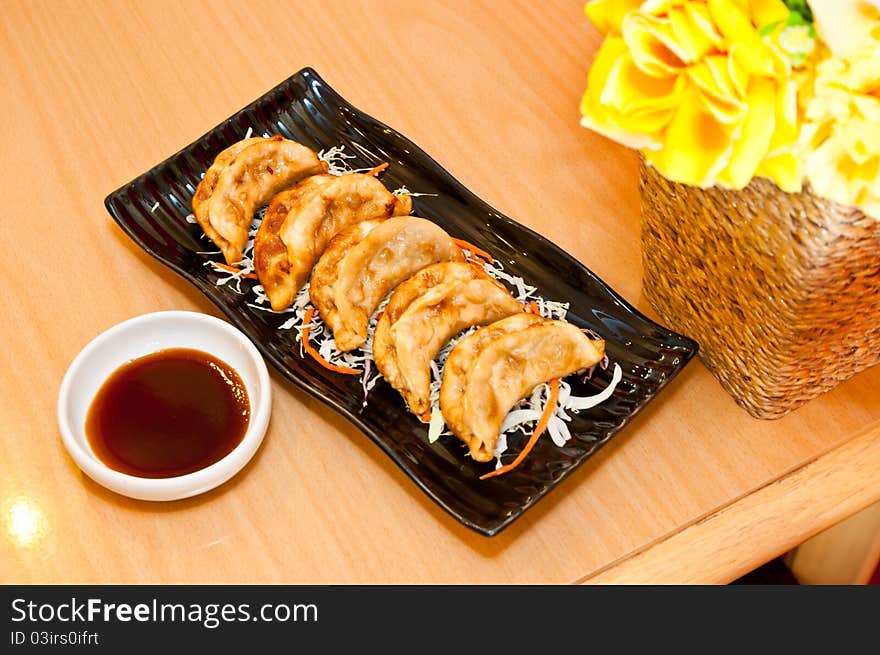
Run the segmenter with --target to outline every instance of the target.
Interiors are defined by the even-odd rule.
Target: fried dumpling
[[[331,240],[313,271],[310,287],[310,299],[333,332],[336,346],[340,351],[348,351],[363,345],[367,339],[370,318],[384,297],[400,283],[428,265],[444,261],[463,261],[464,257],[460,249],[443,229],[426,219],[410,216],[390,217],[365,235],[355,246],[349,234],[357,231],[359,223],[344,230]]]
[[[254,269],[270,301],[273,310],[279,311],[289,306],[301,286],[297,287],[291,274],[288,250],[280,235],[281,230],[293,207],[298,206],[302,199],[328,185],[336,176],[328,174],[319,174],[305,178],[294,186],[275,195],[270,202],[254,240]]]
[[[255,210],[267,202],[280,190],[308,176],[326,172],[329,167],[312,150],[294,141],[276,135],[270,138],[246,139],[221,152],[199,185],[193,198],[193,213],[204,232],[221,250],[228,264],[238,263],[241,259]]]
[[[343,229],[354,223],[367,219],[410,214],[412,203],[409,196],[399,196],[389,192],[383,184],[373,176],[355,173],[338,176],[330,175],[314,175],[298,183],[295,187],[277,194],[272,200],[255,238],[254,249],[254,267],[274,310],[279,311],[289,306],[297,293],[308,279],[316,260],[323,252],[330,239]]]
[[[207,216],[207,204],[210,199],[221,173],[235,158],[243,149],[256,143],[264,141],[266,137],[255,137],[240,140],[228,147],[217,155],[197,187],[192,202],[193,211],[199,223],[202,224],[202,217]]]
[[[312,275],[313,283],[310,287],[310,300],[315,303],[316,292],[314,283],[316,274],[319,280],[328,276],[320,271],[327,269],[331,270],[336,269],[349,251],[366,237],[368,233],[387,220],[380,218],[361,221],[341,231],[331,240],[315,267]],[[320,307],[315,305],[320,313]]]
[[[464,410],[463,397],[466,386],[467,375],[475,359],[488,343],[503,335],[519,331],[545,320],[538,315],[531,313],[519,313],[495,322],[481,328],[458,343],[452,350],[444,363],[439,401],[442,414],[447,425],[461,425]]]
[[[435,264],[423,269],[396,288],[376,326],[373,344],[373,355],[378,368],[388,382],[403,395],[411,412],[420,416],[430,410],[430,363],[441,349],[454,335],[473,326],[488,324],[524,310],[524,306],[500,283],[487,275],[482,269],[470,263],[449,262]]]
[[[487,275],[478,265],[464,261],[454,261],[452,262],[442,262],[430,265],[420,270],[398,286],[391,295],[381,317],[391,324],[395,323],[412,303],[430,289],[440,284],[452,282],[461,282]]]
[[[445,365],[440,397],[440,407],[447,425],[468,447],[473,459],[484,462],[491,460],[503,421],[517,401],[528,395],[535,386],[554,378],[562,378],[597,364],[604,355],[604,341],[591,339],[576,326],[565,321],[542,319],[520,329],[497,330],[497,325],[519,317],[515,316],[483,328],[464,340],[453,349]],[[460,347],[464,357],[456,357],[456,352]]]

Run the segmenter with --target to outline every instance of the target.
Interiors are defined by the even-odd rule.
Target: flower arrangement
[[[641,152],[640,215],[644,295],[666,326],[698,340],[701,360],[736,401],[756,418],[778,418],[864,369],[880,363],[880,145],[880,0],[595,0],[586,4],[586,14],[605,37],[590,69],[581,107],[583,125]]]
[[[584,7],[588,17],[605,38],[589,71],[588,84],[580,106],[583,125],[642,153],[646,161],[669,180],[702,188],[742,189],[756,177],[770,178],[784,192],[799,193],[806,181],[814,193],[880,218],[880,0],[593,0]]]

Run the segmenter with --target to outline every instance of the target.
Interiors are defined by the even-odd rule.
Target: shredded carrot
[[[324,367],[332,371],[344,374],[355,375],[360,375],[362,371],[355,369],[330,363],[323,359],[318,351],[314,349],[310,342],[310,324],[314,314],[314,307],[310,307],[306,313],[303,320],[302,340],[303,346],[307,353],[315,359],[320,364]]]
[[[521,452],[517,456],[514,461],[480,477],[480,481],[507,473],[516,468],[526,457],[532,449],[540,436],[544,431],[557,405],[559,389],[559,379],[555,378],[549,381],[550,387],[550,397],[530,439]]]
[[[539,316],[541,315],[539,306],[538,305],[536,301],[532,300],[528,303],[532,313]]]
[[[453,242],[460,248],[469,250],[474,256],[483,258],[489,262],[494,261],[494,258],[487,252],[462,239],[453,238]]]
[[[429,423],[431,419],[431,413],[430,411],[426,411],[419,416],[420,420],[424,423]]]
[[[222,269],[232,273],[239,274],[243,277],[253,279],[258,279],[257,275],[253,273],[241,273],[240,269],[239,269],[234,266],[216,262],[212,262],[212,265],[216,268]]]
[[[385,162],[373,168],[364,174],[375,177],[389,167],[389,163]]]

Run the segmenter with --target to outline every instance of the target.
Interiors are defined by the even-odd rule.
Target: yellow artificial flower
[[[830,53],[817,65],[812,93],[805,103],[805,120],[801,135],[802,153],[805,176],[816,193],[841,203],[857,206],[865,213],[880,220],[880,14],[872,28],[857,47],[848,49],[848,55],[843,57]]]
[[[585,6],[585,13],[598,30],[604,35],[610,32],[619,35],[623,19],[628,12],[641,6],[643,0],[594,0]]]
[[[647,160],[669,179],[702,187],[718,184],[742,189],[759,171],[788,191],[800,190],[799,160],[791,154],[798,140],[797,90],[792,78],[790,62],[774,40],[777,33],[763,36],[761,30],[784,22],[790,13],[781,0],[647,0],[639,3],[620,0],[594,0],[585,6],[587,16],[606,37],[590,69],[587,88],[580,105],[583,125],[644,153]]]

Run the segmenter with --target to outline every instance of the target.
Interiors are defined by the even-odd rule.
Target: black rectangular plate
[[[192,283],[256,344],[267,360],[290,381],[343,414],[381,448],[430,497],[460,522],[484,535],[494,536],[558,484],[612,437],[674,377],[696,353],[697,343],[651,322],[570,255],[541,236],[501,214],[473,194],[409,139],[352,106],[308,67],[289,78],[179,152],[107,196],[105,204],[112,217],[141,248]],[[571,303],[568,320],[603,336],[610,361],[623,367],[623,378],[612,397],[597,407],[574,416],[569,427],[573,438],[563,447],[556,447],[549,438],[541,439],[524,463],[507,475],[480,482],[479,476],[493,468],[466,457],[466,449],[455,437],[443,437],[430,445],[425,425],[406,411],[401,397],[382,380],[373,390],[365,408],[359,379],[330,372],[301,354],[292,334],[276,329],[289,317],[251,309],[246,297],[215,283],[217,275],[204,262],[219,258],[198,253],[215,248],[201,237],[200,227],[187,221],[194,189],[218,152],[246,135],[250,127],[255,135],[277,133],[318,150],[344,145],[354,169],[390,162],[381,179],[390,190],[404,185],[411,191],[429,195],[415,196],[413,213],[435,221],[455,237],[465,239],[493,254],[509,272],[522,277],[546,298]],[[584,383],[572,378],[573,394],[597,393],[611,381],[611,366]],[[521,445],[511,441],[511,454]]]

